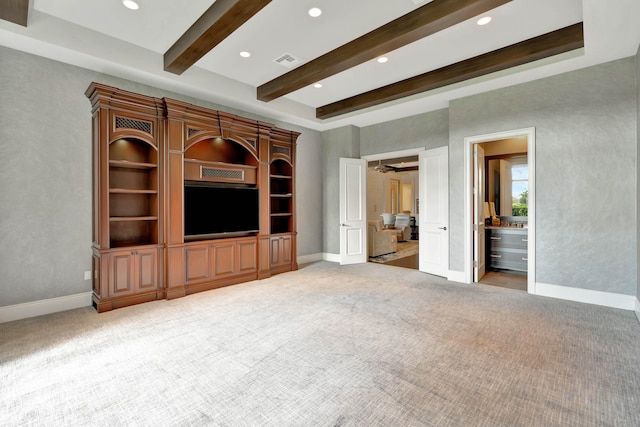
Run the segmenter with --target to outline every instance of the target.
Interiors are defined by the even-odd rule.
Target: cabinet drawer
[[[489,237],[491,248],[499,248],[522,249],[526,250],[528,243],[528,235],[525,233],[508,233],[497,231],[497,232],[492,230]]]
[[[489,255],[489,262],[491,267],[496,268],[510,269],[514,270],[527,271],[527,252],[516,252],[496,250],[492,250]]]

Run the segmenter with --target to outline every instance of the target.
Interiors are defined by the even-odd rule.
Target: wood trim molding
[[[326,119],[416,94],[456,83],[538,60],[584,47],[583,23],[576,24],[484,54],[376,89],[316,108],[316,117],[320,119]]]
[[[183,73],[218,44],[222,41],[268,4],[272,0],[217,0],[174,44],[164,55],[164,70],[178,75]]]
[[[26,27],[28,22],[29,0],[0,0],[0,19],[2,19]]]
[[[289,72],[258,87],[257,92],[257,99],[267,102],[341,72],[440,31],[509,2],[512,0],[435,0],[329,52]]]

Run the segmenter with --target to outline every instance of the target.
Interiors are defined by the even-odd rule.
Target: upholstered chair
[[[396,230],[390,229],[385,229],[382,220],[368,220],[368,253],[369,257],[374,257],[385,254],[396,252],[397,248],[397,241]]]

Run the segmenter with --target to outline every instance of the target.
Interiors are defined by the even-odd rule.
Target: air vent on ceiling
[[[274,60],[274,62],[279,64],[287,68],[291,68],[301,63],[303,61],[302,60],[290,54],[286,53],[284,53]]]

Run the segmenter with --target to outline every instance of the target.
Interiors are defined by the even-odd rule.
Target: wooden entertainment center
[[[91,100],[93,121],[93,305],[98,312],[159,299],[172,299],[198,292],[257,279],[296,269],[295,154],[298,132],[278,128],[271,124],[166,98],[153,98],[93,82],[84,94]]]

